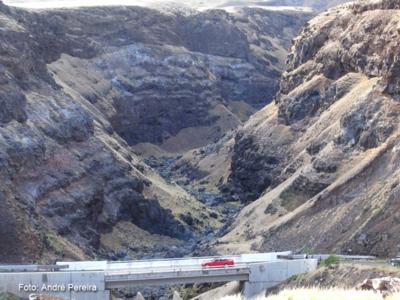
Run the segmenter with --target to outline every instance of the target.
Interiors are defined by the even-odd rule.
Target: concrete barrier
[[[245,283],[243,294],[244,294],[245,299],[254,299],[260,296],[264,296],[267,289],[275,286],[285,281],[293,276],[309,272],[315,270],[318,265],[318,259],[300,259],[298,260],[289,260],[270,262],[250,265],[250,272],[249,281]]]

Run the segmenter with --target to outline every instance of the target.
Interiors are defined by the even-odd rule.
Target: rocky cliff
[[[220,251],[279,250],[312,251],[374,254],[383,256],[394,255],[400,242],[398,232],[400,228],[399,214],[400,196],[400,142],[398,125],[400,109],[399,70],[400,11],[398,1],[383,0],[379,1],[361,1],[329,10],[310,21],[295,41],[288,62],[288,70],[284,73],[275,102],[267,106],[250,119],[235,137],[229,183],[231,193],[245,202],[254,201],[243,209],[228,233],[217,242],[214,249]]]
[[[202,204],[175,185],[167,183],[133,153],[126,142],[115,131],[106,112],[112,111],[112,102],[97,102],[87,94],[81,94],[72,88],[64,90],[57,82],[50,65],[64,55],[76,59],[93,57],[101,51],[98,40],[90,40],[71,24],[67,29],[72,31],[77,30],[76,35],[65,32],[62,22],[69,19],[68,13],[48,15],[44,12],[35,13],[12,9],[1,4],[0,9],[0,104],[0,216],[0,261],[50,261],[55,258],[75,258],[93,257],[97,255],[122,258],[127,255],[179,255],[184,249],[182,243],[196,237],[212,227],[213,221],[208,224],[209,212]],[[98,84],[100,92],[110,90],[110,86]],[[83,26],[88,32],[93,29]],[[86,19],[83,13],[82,22]],[[83,84],[76,80],[77,85]]]

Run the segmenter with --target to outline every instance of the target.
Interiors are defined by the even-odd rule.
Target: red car
[[[230,259],[213,259],[212,261],[204,262],[200,265],[203,267],[218,267],[233,266],[234,264],[234,260]]]

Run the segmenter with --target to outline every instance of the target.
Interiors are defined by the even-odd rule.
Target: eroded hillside
[[[254,201],[242,210],[227,234],[216,242],[214,249],[223,252],[261,251],[290,249],[300,251],[313,251],[374,254],[384,256],[394,255],[400,242],[398,233],[400,228],[400,149],[399,126],[400,100],[399,72],[400,8],[398,1],[383,0],[379,1],[363,1],[329,10],[310,21],[295,42],[289,58],[289,66],[282,79],[280,90],[275,101],[254,115],[235,137],[229,183],[231,193],[246,203]]]
[[[0,11],[1,44],[0,131],[0,161],[1,165],[0,212],[0,260],[5,261],[49,261],[55,258],[81,258],[99,255],[122,258],[127,255],[176,255],[189,250],[182,247],[183,242],[195,238],[218,224],[210,218],[208,209],[176,185],[167,183],[137,157],[122,138],[116,133],[106,114],[83,95],[71,93],[57,85],[46,65],[65,55],[86,58],[93,57],[99,50],[98,42],[89,40],[80,34],[74,35],[65,33],[58,15],[51,19],[44,13],[31,13],[19,10],[12,10],[1,4]]]

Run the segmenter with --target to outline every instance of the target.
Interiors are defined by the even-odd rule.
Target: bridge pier
[[[318,265],[318,259],[299,259],[297,260],[291,260],[277,261],[250,265],[250,271],[249,280],[245,284],[243,292],[244,299],[254,299],[265,295],[266,291],[270,288],[278,285],[293,276],[298,275],[312,271],[316,269]]]

